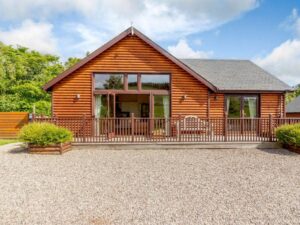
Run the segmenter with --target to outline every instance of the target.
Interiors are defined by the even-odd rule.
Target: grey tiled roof
[[[252,91],[281,91],[292,90],[289,86],[274,76],[264,70],[252,62],[248,60],[216,60],[194,59],[180,59],[183,63],[189,67],[197,73],[215,86],[220,90],[227,91],[233,90],[234,91],[241,91],[245,90]]]
[[[288,104],[287,105],[286,112],[291,113],[300,113],[300,96],[298,96],[298,97]]]

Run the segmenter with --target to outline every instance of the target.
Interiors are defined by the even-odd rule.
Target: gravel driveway
[[[31,155],[17,150],[11,151],[1,149],[0,154],[0,214],[1,224],[95,224],[99,225],[120,224],[162,224],[166,225],[177,224],[185,225],[194,224],[300,224],[300,156],[283,150],[255,150],[251,149],[231,150],[137,150],[133,151],[77,150],[69,152],[61,156],[37,155]]]

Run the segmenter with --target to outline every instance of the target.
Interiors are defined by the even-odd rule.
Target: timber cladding
[[[23,126],[29,122],[29,114],[26,112],[0,112],[0,138],[15,138],[17,137],[20,130]]]
[[[260,111],[261,117],[268,117],[270,114],[275,117],[280,117],[284,116],[285,107],[284,94],[280,93],[264,93],[260,95],[260,103],[261,113]]]
[[[95,72],[101,72],[148,73],[167,73],[171,74],[171,115],[176,116],[180,114],[190,114],[205,117],[207,116],[208,92],[208,88],[192,76],[161,54],[148,44],[136,36],[128,36],[123,39],[83,66],[62,80],[53,87],[52,91],[53,113],[57,116],[81,116],[85,114],[89,117],[93,116],[92,107],[93,97],[92,82],[92,74]],[[80,100],[75,99],[76,94],[80,94]],[[186,95],[186,99],[182,98]]]
[[[300,112],[298,113],[286,113],[286,117],[291,118],[300,118]]]

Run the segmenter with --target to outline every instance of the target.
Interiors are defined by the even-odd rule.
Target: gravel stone
[[[62,155],[34,155],[26,153],[15,144],[0,148],[0,224],[43,224],[93,224],[97,225],[132,224],[144,225],[163,224],[173,225],[206,224],[273,224],[300,224],[300,156],[282,149],[272,150],[242,149],[210,150],[103,150],[75,150]]]

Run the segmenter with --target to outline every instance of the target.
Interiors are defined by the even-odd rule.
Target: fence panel
[[[17,137],[20,130],[23,126],[29,122],[29,114],[26,112],[0,112],[0,138],[15,138]]]

